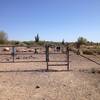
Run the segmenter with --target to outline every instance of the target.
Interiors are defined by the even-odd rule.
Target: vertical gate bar
[[[47,68],[47,72],[49,69],[49,64],[48,66],[49,58],[49,46],[46,45],[46,58]]]
[[[15,56],[15,47],[13,45],[12,50],[12,51],[13,63],[15,62],[15,58],[14,60]]]
[[[66,55],[67,53],[67,69],[69,72],[69,47],[67,45],[66,53],[67,51]]]

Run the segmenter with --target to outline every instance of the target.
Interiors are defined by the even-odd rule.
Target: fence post
[[[47,72],[49,69],[48,65],[49,59],[49,47],[50,46],[46,45],[46,58],[47,68]]]
[[[69,49],[68,45],[66,49],[67,61],[67,69],[69,72]]]
[[[15,46],[12,46],[12,51],[13,63],[15,62]]]

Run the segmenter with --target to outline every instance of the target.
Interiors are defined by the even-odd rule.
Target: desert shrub
[[[100,70],[93,68],[92,68],[90,72],[94,74],[96,74],[94,73],[100,74]]]
[[[93,51],[89,50],[85,50],[84,49],[83,54],[89,55],[93,55]]]
[[[33,45],[33,41],[23,41],[22,43],[26,44],[28,46]]]
[[[19,46],[22,42],[14,40],[8,42],[10,43],[8,44],[12,45]]]
[[[93,67],[91,70],[91,73],[95,74],[96,72],[96,71]]]
[[[70,51],[74,51],[72,52],[77,53],[78,50],[75,48],[70,48]]]
[[[97,51],[97,54],[100,55],[100,51]]]
[[[17,45],[20,46],[27,46],[25,43],[21,42]]]
[[[83,50],[79,49],[77,51],[77,55],[82,55],[83,54]]]
[[[83,37],[79,37],[77,40],[76,45],[77,48],[80,48],[81,45],[86,45],[87,41],[87,39]]]
[[[43,46],[45,43],[45,41],[39,41],[37,44],[41,46]]]
[[[8,38],[7,33],[3,32],[5,31],[0,31],[0,44],[6,44],[8,42]]]
[[[96,50],[95,48],[95,53],[99,55],[100,55],[100,49],[98,47]]]
[[[98,70],[97,73],[100,74],[100,70]]]

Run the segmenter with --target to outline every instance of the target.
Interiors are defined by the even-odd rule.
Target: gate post
[[[67,61],[67,69],[69,72],[69,49],[68,45],[66,49]]]
[[[49,47],[50,46],[46,45],[46,57],[47,69],[46,69],[48,72],[49,68],[48,66],[50,65],[48,65],[49,59]]]
[[[12,51],[13,63],[15,62],[15,54],[16,50],[15,52],[15,46],[12,46]]]

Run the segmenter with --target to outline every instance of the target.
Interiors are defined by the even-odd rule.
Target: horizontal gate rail
[[[68,66],[68,64],[50,64],[47,66]]]

